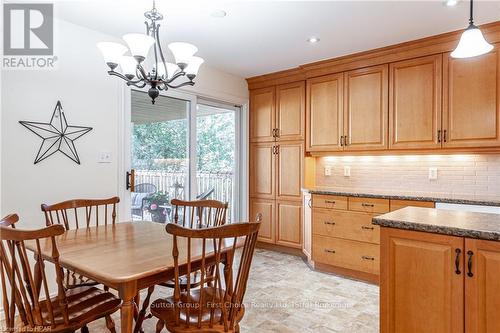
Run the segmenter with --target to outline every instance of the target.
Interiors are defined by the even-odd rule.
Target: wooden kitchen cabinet
[[[278,200],[276,203],[276,244],[300,249],[302,246],[302,202],[286,201],[282,201]]]
[[[449,53],[444,56],[443,133],[443,147],[450,148],[483,147],[500,146],[500,56],[499,43],[494,50],[487,54],[476,57],[464,59],[456,59],[451,57]]]
[[[278,200],[290,200],[301,201],[302,197],[303,169],[304,144],[300,141],[294,141],[292,142],[281,142],[277,143],[276,147],[276,173],[277,177],[276,188],[276,196]]]
[[[250,91],[250,142],[267,142],[274,141],[275,117],[275,90],[274,86],[269,88],[263,88]]]
[[[467,272],[465,276],[465,325],[467,333],[487,333],[500,332],[500,317],[499,313],[500,305],[500,242],[471,239],[465,238],[465,248],[466,268],[470,258],[471,265],[470,273],[467,267]]]
[[[387,228],[381,228],[381,277],[380,281],[381,291],[380,307],[381,311],[381,333],[417,333],[424,332],[457,333],[464,332],[464,267],[463,263],[464,245],[464,238],[458,237]],[[458,257],[458,271],[455,263]]]
[[[388,65],[377,66],[354,70],[345,73],[344,92],[344,115],[343,120],[344,128],[343,132],[346,138],[344,149],[348,151],[367,150],[378,150],[387,148],[388,104]]]
[[[305,128],[304,124],[305,120],[305,81],[301,81],[283,85],[276,86],[276,116],[277,132],[276,134],[279,140],[303,140]]]
[[[441,107],[442,97],[442,54],[435,55],[402,61],[390,64],[389,91],[389,149],[426,149],[441,148],[440,135],[442,111]]]
[[[256,198],[250,198],[250,220],[254,220],[258,213],[262,214],[262,220],[258,235],[258,241],[269,243],[275,243],[275,214],[276,204],[275,200],[260,199]]]
[[[250,197],[257,197],[267,199],[275,199],[275,185],[276,181],[275,162],[275,142],[268,142],[266,143],[256,143],[250,145],[250,151],[249,155],[250,161],[249,175],[250,179]]]
[[[344,149],[341,143],[341,136],[343,136],[343,73],[339,73],[322,77],[314,78],[307,81],[306,100],[306,143],[307,151],[340,151]]]

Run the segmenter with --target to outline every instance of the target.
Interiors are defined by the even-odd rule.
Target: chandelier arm
[[[150,80],[147,75],[144,69],[141,65],[137,65],[139,66],[137,68],[139,72],[142,76],[143,80],[148,81]]]
[[[193,86],[195,83],[192,81],[187,81],[185,82],[184,82],[178,85],[171,85],[167,83],[166,84],[167,87],[174,89],[179,88],[185,86]]]
[[[157,80],[158,78],[158,60],[157,51],[157,47],[159,44],[159,39],[156,39],[156,31],[158,26],[157,26],[155,22],[153,22],[152,37],[155,38],[154,52],[155,64],[156,68],[155,73],[154,80]]]
[[[168,78],[168,75],[166,63],[160,41],[159,34],[159,28],[160,26],[159,23],[155,32],[155,36],[157,41],[160,58],[163,64],[165,73],[165,77]],[[156,56],[156,53],[155,54]]]
[[[171,83],[178,78],[182,76],[184,76],[187,74],[183,71],[176,73],[173,77],[167,80],[166,83],[169,84]]]
[[[122,74],[118,72],[114,71],[108,71],[108,74],[114,76],[116,76],[126,81],[128,82],[126,83],[130,82],[130,80]]]
[[[134,86],[138,88],[143,88],[147,85],[145,81],[137,81],[139,82],[135,81],[135,82],[130,81],[126,83],[128,84],[126,85],[130,86]]]

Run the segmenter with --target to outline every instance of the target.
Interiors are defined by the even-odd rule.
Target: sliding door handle
[[[136,191],[135,190],[135,170],[131,168],[130,172],[126,172],[126,190],[130,190],[132,192]]]

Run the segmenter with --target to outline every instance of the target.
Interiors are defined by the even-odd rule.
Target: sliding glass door
[[[165,223],[171,221],[172,213],[171,200],[175,198],[185,200],[213,199],[229,203],[228,220],[234,220],[238,215],[238,198],[236,185],[238,180],[238,162],[239,108],[209,101],[197,101],[196,97],[187,98],[161,95],[156,99],[156,103],[152,105],[146,93],[141,91],[132,91],[130,101],[130,163],[131,171],[128,181],[133,183],[130,199],[130,211],[132,219]]]

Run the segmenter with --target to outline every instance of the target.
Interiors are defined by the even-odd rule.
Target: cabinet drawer
[[[370,213],[386,213],[390,211],[389,200],[387,199],[370,198],[356,197],[349,197],[349,210]]]
[[[347,211],[335,211],[315,208],[313,212],[313,233],[318,235],[334,237],[372,243],[379,244],[380,242],[380,231],[379,227],[371,224],[372,220],[373,214]]]
[[[380,264],[380,249],[379,245],[360,242],[316,235],[313,235],[313,260],[316,262],[373,274],[379,274]]]
[[[313,195],[313,200],[312,200],[314,209],[315,208],[321,208],[334,209],[347,210],[348,204],[348,198],[343,196],[323,195]]]
[[[407,200],[390,200],[390,210],[393,211],[410,206],[417,207],[421,207],[434,208],[436,203],[432,202],[425,201]]]

